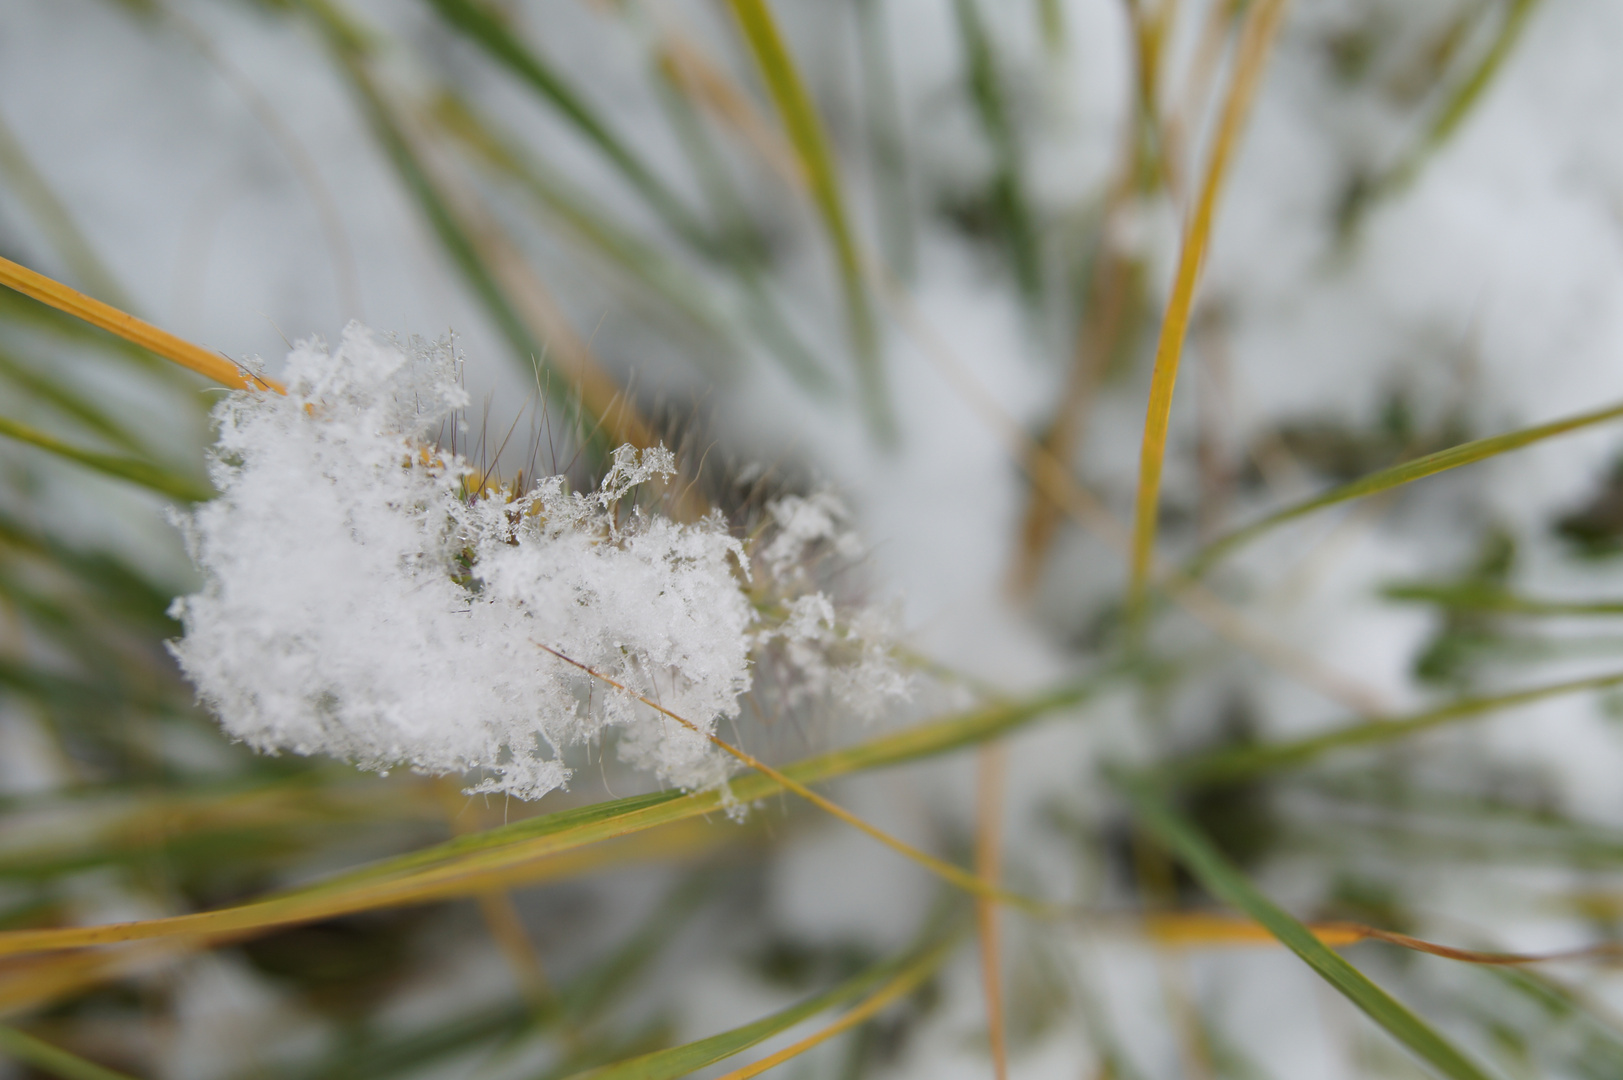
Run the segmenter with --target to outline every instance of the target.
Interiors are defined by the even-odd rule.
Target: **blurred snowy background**
[[[835,490],[870,549],[854,589],[899,611],[906,650],[940,676],[906,712],[873,728],[825,714],[751,744],[785,761],[991,698],[1036,694],[1141,647],[1141,668],[1084,707],[1010,737],[1002,831],[1009,883],[1109,913],[1215,907],[1133,824],[1105,769],[1302,736],[1346,723],[1618,670],[1623,645],[1623,435],[1602,424],[1271,530],[1208,574],[1219,618],[1160,602],[1139,647],[1122,630],[1127,563],[1117,543],[1069,518],[1021,470],[1044,444],[1118,522],[1130,522],[1155,339],[1242,25],[1259,0],[780,0],[771,7],[822,120],[850,242],[848,255],[728,5],[669,0],[10,0],[0,7],[0,253],[273,374],[296,339],[336,340],[350,319],[398,334],[457,335],[481,457],[501,476],[538,468],[538,388],[555,401],[586,367],[608,374],[724,505],[764,475],[778,491]],[[1414,456],[1623,401],[1623,7],[1600,0],[1300,0],[1288,9],[1221,198],[1173,409],[1160,540],[1169,564],[1268,512]],[[555,1076],[740,1025],[909,945],[935,902],[930,876],[855,832],[775,805],[682,856],[515,892],[511,909],[554,986],[569,986],[639,934],[670,939],[586,1019],[525,1026],[524,971],[468,904],[369,913],[58,986],[35,967],[0,973],[5,1022],[135,1076]],[[0,448],[6,619],[0,712],[0,916],[9,928],[136,918],[218,906],[354,862],[554,806],[478,805],[406,776],[380,781],[330,764],[250,758],[199,714],[157,643],[177,632],[155,612],[195,582],[160,500],[11,443]],[[1544,952],[1611,941],[1623,928],[1623,695],[1566,694],[1276,775],[1188,790],[1179,805],[1256,882],[1299,917],[1354,920],[1470,948]],[[1044,923],[1006,914],[1002,964],[1014,1076],[1336,1077],[1429,1075],[1299,961],[1278,947],[1158,943],[1130,918]],[[1623,985],[1593,960],[1507,973],[1367,944],[1347,955],[1500,1076],[1623,1076]],[[200,478],[212,397],[8,297],[0,313],[0,415]],[[981,966],[966,948],[905,1005],[781,1069],[798,1076],[972,1076],[992,1071]],[[967,858],[976,824],[974,753],[834,786],[866,818],[948,857]],[[283,799],[237,831],[189,820],[170,802],[232,794]],[[630,794],[611,761],[558,805]],[[455,1024],[441,1050],[413,1052],[406,1037]],[[286,791],[323,791],[317,814]]]

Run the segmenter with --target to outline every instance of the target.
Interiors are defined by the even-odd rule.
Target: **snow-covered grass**
[[[1610,414],[1534,441],[1471,444],[1623,400],[1619,9],[1600,0],[1209,0],[653,2],[22,0],[0,12],[0,251],[286,382],[288,394],[211,389],[8,292],[0,301],[0,564],[0,921],[1,1054],[74,1077],[92,1060],[137,1076],[566,1076],[600,1065],[643,1076],[725,1069],[828,1033],[781,1069],[815,1075],[1407,1076],[1623,1075],[1618,982],[1594,958],[1509,970],[1355,940],[1372,929],[1489,952],[1611,948],[1620,907],[1617,663],[1623,492]],[[790,794],[806,782],[872,832],[841,826]],[[1291,518],[1289,508],[1359,480],[1369,493]],[[122,953],[74,927],[132,920]],[[1388,470],[1461,445],[1439,474]],[[215,499],[166,509],[208,477]],[[1341,961],[1292,926],[1314,922]]]

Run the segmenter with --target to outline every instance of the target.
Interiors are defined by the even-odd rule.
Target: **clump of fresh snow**
[[[866,720],[876,719],[889,704],[911,696],[911,678],[894,663],[889,643],[897,636],[895,612],[869,606],[842,613],[827,592],[811,589],[817,568],[829,561],[846,566],[864,556],[863,544],[850,523],[850,512],[834,493],[824,490],[808,496],[788,495],[767,505],[772,528],[758,551],[758,561],[764,565],[765,587],[781,590],[753,635],[762,664],[770,663],[786,704],[792,707],[824,698]]]
[[[288,395],[238,391],[216,408],[218,439],[209,468],[220,494],[183,522],[206,585],[173,607],[186,632],[172,652],[228,732],[262,751],[325,752],[379,771],[402,765],[430,773],[484,771],[478,790],[535,798],[567,782],[560,748],[617,733],[621,757],[683,788],[702,788],[725,781],[731,762],[708,739],[719,720],[740,715],[739,696],[752,687],[752,650],[786,641],[800,673],[791,703],[822,693],[850,701],[866,714],[907,689],[875,617],[859,613],[842,624],[829,597],[805,590],[804,565],[823,546],[848,556],[861,549],[832,495],[774,503],[775,530],[764,552],[768,574],[752,577],[749,555],[718,514],[686,524],[624,504],[637,486],[672,475],[676,462],[669,450],[620,447],[596,492],[572,492],[563,476],[548,476],[522,495],[500,490],[469,494],[469,463],[433,444],[468,401],[449,345],[391,341],[352,323],[335,353],[306,341],[288,357]],[[689,728],[638,700],[647,699],[692,723]]]

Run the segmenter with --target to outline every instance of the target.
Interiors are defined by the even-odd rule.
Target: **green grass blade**
[[[1023,176],[1023,169],[1013,121],[1002,83],[993,42],[975,0],[954,0],[958,28],[966,59],[968,92],[993,151],[995,169],[991,186],[995,207],[1005,229],[1004,238],[1020,290],[1029,302],[1041,298],[1041,271],[1039,245]]]
[[[8,1056],[46,1075],[66,1080],[132,1080],[128,1075],[95,1064],[14,1028],[0,1026],[0,1055]]]
[[[0,345],[0,377],[66,416],[74,419],[90,431],[138,455],[146,452],[142,441],[118,420],[88,398],[75,393],[39,372],[35,367],[20,360]]]
[[[64,442],[50,435],[13,420],[0,417],[0,434],[31,445],[109,476],[134,483],[175,499],[191,502],[202,502],[213,498],[215,493],[208,485],[177,475],[147,461],[86,450]]]
[[[874,192],[883,250],[893,272],[904,281],[913,278],[917,257],[917,212],[912,192],[899,96],[882,0],[858,0],[858,37],[870,158],[875,174]]]
[[[579,243],[631,280],[638,282],[698,327],[725,340],[724,315],[678,262],[620,225],[588,195],[529,155],[512,139],[503,137],[462,98],[448,90],[442,90],[432,111],[434,122],[494,174],[516,185]]]
[[[350,1045],[306,1067],[284,1071],[284,1080],[369,1080],[414,1072],[473,1046],[495,1040],[510,1040],[568,1025],[576,1031],[591,1022],[625,990],[637,985],[637,978],[684,927],[714,884],[714,870],[694,873],[676,886],[656,908],[656,913],[628,941],[572,978],[556,997],[539,1009],[529,1004],[483,1009],[405,1033],[378,1036]]]
[[[541,816],[461,837],[364,867],[288,896],[323,894],[367,884],[485,854],[520,861],[715,813],[724,807],[724,794],[714,790],[687,794],[671,791],[632,796]],[[925,724],[783,767],[782,773],[803,784],[815,784],[842,776],[926,759],[996,738],[1051,713],[1080,704],[1101,689],[1115,673],[1109,671],[1021,702],[999,704]],[[729,782],[732,798],[746,805],[781,794],[779,784],[763,774],[748,773]]]
[[[625,944],[599,964],[576,977],[560,996],[561,1011],[572,1021],[581,1022],[592,1018],[613,1002],[621,992],[635,987],[639,975],[674,938],[678,930],[688,922],[715,887],[716,873],[712,867],[693,872],[673,888],[656,907],[655,912]]]
[[[438,844],[331,878],[323,882],[231,908],[109,926],[0,933],[0,956],[126,941],[230,932],[301,922],[378,907],[424,902],[465,894],[474,875],[508,871],[542,858],[591,844],[722,811],[728,801],[720,791],[710,790],[689,794],[662,792],[624,798],[546,815]],[[1116,673],[1107,672],[1023,702],[1002,704],[923,725],[784,767],[781,771],[795,781],[808,785],[856,772],[919,760],[997,737],[1039,717],[1082,702]],[[781,793],[778,783],[764,774],[750,773],[730,781],[731,798],[748,805]]]
[[[1623,672],[1573,680],[1492,696],[1461,699],[1444,706],[1395,719],[1353,723],[1316,736],[1226,750],[1172,764],[1164,775],[1178,782],[1197,783],[1228,782],[1262,773],[1303,765],[1330,751],[1395,741],[1440,726],[1566,694],[1603,689],[1623,684]]]
[[[1449,470],[1467,465],[1547,439],[1623,416],[1623,405],[1614,405],[1606,408],[1527,428],[1465,443],[1373,473],[1327,492],[1283,509],[1217,539],[1200,551],[1184,570],[1190,576],[1199,576],[1238,547],[1277,526],[1339,503],[1376,494]]]
[[[676,196],[609,126],[566,79],[517,38],[500,17],[476,0],[427,0],[444,21],[486,51],[558,110],[587,140],[594,144],[674,231],[703,245],[710,243],[704,231]]]
[[[445,250],[524,366],[543,356],[545,351],[530,333],[513,304],[479,254],[469,234],[418,157],[387,100],[372,79],[363,58],[332,18],[328,4],[306,4],[306,9],[314,13],[343,72],[359,100],[370,127],[412,198],[418,205]]]
[[[946,960],[960,939],[956,934],[936,944],[894,960],[874,966],[831,989],[754,1022],[717,1035],[579,1074],[572,1080],[673,1080],[745,1051],[811,1017],[874,991],[881,993],[920,984]]]
[[[836,385],[823,365],[801,340],[784,315],[767,282],[763,262],[769,244],[745,209],[746,201],[704,125],[686,83],[668,61],[655,64],[655,85],[670,129],[694,169],[713,218],[721,223],[718,243],[713,250],[702,250],[698,253],[721,262],[734,275],[745,301],[742,315],[749,329],[783,366],[785,371],[808,393],[819,398],[830,398]]]
[[[1623,601],[1556,601],[1520,596],[1498,587],[1480,584],[1432,585],[1421,583],[1395,583],[1381,589],[1381,596],[1393,600],[1426,603],[1456,610],[1478,611],[1499,614],[1538,616],[1610,616],[1623,615]]]
[[[1539,0],[1511,0],[1493,42],[1477,63],[1449,92],[1418,139],[1393,167],[1372,183],[1363,197],[1352,208],[1348,226],[1355,226],[1359,218],[1377,201],[1402,190],[1412,183],[1426,165],[1453,136],[1480,102],[1512,51]]]
[[[914,762],[985,742],[1063,709],[1079,705],[1100,690],[1115,673],[1107,672],[1023,701],[995,705],[924,724],[782,767],[783,774],[803,784],[821,783],[842,776]],[[715,812],[723,803],[721,792],[709,791],[686,794],[674,791],[627,797],[538,817],[451,840],[416,853],[379,863],[364,871],[367,877],[433,865],[455,856],[498,848],[520,841],[564,837],[570,847]],[[780,794],[778,783],[761,774],[749,773],[730,781],[732,796],[740,802],[751,803]]]
[[[1149,831],[1176,856],[1214,897],[1251,917],[1403,1045],[1450,1080],[1489,1080],[1489,1075],[1412,1012],[1373,983],[1356,968],[1318,940],[1308,928],[1271,902],[1226,860],[1192,825],[1175,812],[1156,787],[1139,778],[1117,777],[1139,818]]]
[[[126,311],[135,311],[129,298],[103,263],[67,209],[29,158],[24,148],[4,120],[0,117],[0,172],[50,240],[60,257],[86,291],[107,303]]]
[[[862,405],[872,429],[883,441],[894,439],[894,423],[880,362],[878,333],[864,278],[861,260],[844,201],[831,148],[816,109],[765,0],[728,0],[729,6],[762,75],[799,160],[814,203],[834,249],[846,305]]]
[[[1059,54],[1066,47],[1066,24],[1064,12],[1060,0],[1036,0],[1041,37],[1046,51],[1051,55]]]
[[[1510,0],[1509,9],[1491,46],[1478,63],[1449,95],[1429,126],[1421,144],[1421,155],[1429,154],[1448,141],[1476,106],[1512,51],[1539,0]]]

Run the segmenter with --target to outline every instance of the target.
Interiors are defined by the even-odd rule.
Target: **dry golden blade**
[[[123,338],[181,366],[233,388],[257,388],[284,392],[279,383],[256,375],[223,356],[205,349],[17,263],[0,258],[0,284]]]
[[[1008,904],[1035,915],[1055,915],[1057,906],[1005,890],[951,863],[933,856],[878,828],[813,791],[808,787],[762,761],[713,735],[707,734],[690,721],[611,678],[545,645],[538,645],[542,650],[617,689],[630,694],[645,705],[704,737],[737,760],[832,816],[848,824],[933,873],[945,881],[977,897]]]
[[[1173,287],[1157,345],[1143,439],[1135,513],[1128,609],[1135,622],[1142,617],[1153,557],[1160,489],[1173,394],[1197,284],[1209,242],[1218,198],[1288,0],[1261,0],[1247,18],[1235,62],[1235,69],[1197,201],[1186,229]]]
[[[990,887],[997,887],[1001,874],[1003,807],[1008,749],[1001,741],[983,745],[979,753],[977,787],[977,826],[975,844],[975,873]],[[985,897],[976,897],[976,914],[989,1040],[995,1080],[1007,1080],[1006,1030],[1001,977],[1002,968],[997,905]]]

